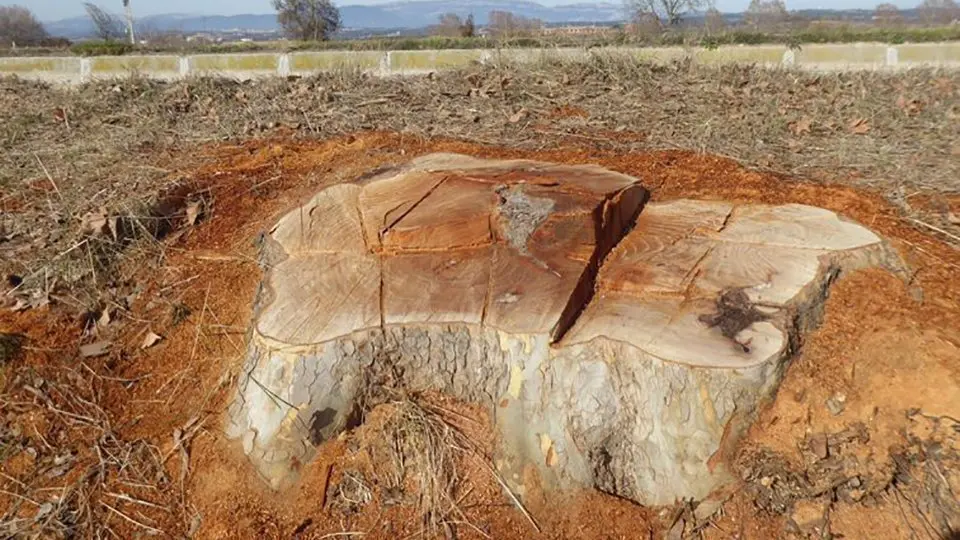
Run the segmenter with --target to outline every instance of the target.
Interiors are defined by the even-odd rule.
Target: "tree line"
[[[691,13],[703,13],[705,24],[708,28],[724,25],[724,17],[714,6],[712,0],[623,0],[630,26],[639,31],[655,29],[679,25],[685,16]],[[791,17],[784,0],[751,0],[744,14],[744,21],[747,26],[755,28],[768,28],[790,22]],[[922,0],[917,9],[921,22],[931,25],[937,24],[944,25],[960,20],[960,8],[955,0]],[[888,26],[905,22],[897,7],[889,2],[877,5],[873,19],[879,24]]]

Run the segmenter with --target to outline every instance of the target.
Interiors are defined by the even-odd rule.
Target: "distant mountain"
[[[373,31],[394,31],[405,34],[417,33],[414,29],[422,29],[437,23],[439,16],[445,13],[454,13],[463,17],[472,14],[477,25],[487,25],[490,11],[508,11],[520,16],[539,19],[548,24],[577,23],[611,23],[623,20],[624,13],[621,1],[571,4],[551,7],[527,0],[429,0],[413,1],[407,0],[371,6],[357,5],[342,6],[340,10],[346,37],[368,35]],[[208,16],[181,14],[168,14],[144,17],[136,22],[140,33],[152,31],[168,31],[192,34],[199,33],[233,34],[237,36],[274,33],[279,31],[275,13],[226,16]],[[76,17],[44,24],[51,35],[77,39],[93,36],[93,27],[87,17]],[[869,21],[873,14],[872,10],[802,10],[794,13],[809,18],[829,18],[834,20]],[[904,9],[899,13],[908,20],[916,17],[915,10]],[[739,14],[727,14],[726,18],[731,21],[740,20]],[[698,16],[694,15],[689,18],[696,21]]]
[[[472,14],[477,24],[484,25],[488,23],[488,16],[491,11],[508,11],[520,16],[539,19],[547,23],[615,22],[622,19],[623,10],[621,5],[610,3],[586,3],[549,7],[534,2],[522,0],[426,0],[399,2],[374,6],[364,6],[354,5],[341,7],[341,13],[345,28],[392,28],[396,27],[417,28],[435,24],[441,15],[447,13],[454,13],[463,17]]]
[[[372,6],[356,5],[347,5],[340,8],[343,25],[346,29],[359,29],[363,30],[384,29],[422,28],[436,23],[440,15],[446,13],[455,13],[463,17],[473,14],[477,25],[487,25],[489,12],[497,10],[508,11],[521,16],[540,19],[546,23],[614,22],[622,19],[622,5],[613,3],[583,3],[550,7],[526,0],[426,0],[422,1],[402,1]],[[277,31],[276,14],[259,15],[211,16],[176,14],[149,16],[138,20],[138,26],[146,30],[194,33],[201,32],[226,32],[240,30],[258,32]],[[44,24],[50,34],[74,39],[91,36],[93,28],[87,17],[75,17]]]

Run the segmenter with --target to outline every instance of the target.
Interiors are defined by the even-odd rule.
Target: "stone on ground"
[[[648,193],[637,179],[593,166],[565,166],[527,161],[496,161],[436,153],[379,176],[330,187],[281,219],[268,236],[264,252],[268,268],[258,296],[245,369],[229,417],[227,433],[238,440],[261,474],[276,488],[292,482],[317,445],[344,430],[357,407],[357,398],[386,370],[399,374],[408,391],[436,390],[491,407],[502,443],[495,463],[514,491],[522,496],[531,470],[547,488],[590,486],[645,504],[667,504],[682,498],[702,499],[730,478],[725,457],[762,402],[775,392],[785,367],[807,331],[816,324],[828,286],[841,271],[892,262],[885,245],[873,232],[823,209],[799,205],[772,206],[688,200],[648,203]]]

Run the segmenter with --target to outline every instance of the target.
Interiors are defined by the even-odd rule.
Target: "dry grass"
[[[398,496],[409,493],[415,498],[413,502],[420,515],[420,526],[425,536],[433,537],[456,522],[468,523],[459,506],[458,492],[461,487],[460,469],[462,458],[474,451],[466,436],[441,413],[418,400],[398,395],[381,406],[381,423],[377,431],[379,443],[368,447],[373,462],[387,465],[377,472],[379,486],[389,495]]]
[[[916,209],[911,200],[918,194],[957,194],[960,188],[960,73],[923,71],[814,74],[739,66],[650,65],[608,54],[598,54],[589,62],[545,61],[521,68],[506,66],[478,67],[426,77],[376,78],[357,72],[343,72],[302,79],[275,79],[245,83],[212,79],[194,79],[171,83],[134,79],[93,83],[77,88],[60,88],[9,79],[0,82],[0,272],[28,278],[21,290],[49,289],[52,279],[74,290],[81,284],[94,291],[113,284],[107,246],[79,245],[88,238],[81,231],[84,216],[101,212],[128,219],[135,234],[159,219],[155,204],[160,195],[191,182],[185,171],[197,162],[197,148],[208,143],[282,135],[303,138],[322,138],[363,130],[389,130],[421,137],[444,137],[531,149],[558,147],[574,142],[627,152],[667,148],[686,148],[735,158],[749,165],[802,179],[849,182],[881,190],[907,214],[941,230],[944,239],[960,237],[944,202]],[[73,300],[80,305],[96,304],[97,299],[89,294]]]
[[[338,489],[341,498],[354,507],[377,499],[383,504],[408,504],[415,508],[418,523],[413,527],[413,536],[420,538],[456,538],[458,530],[467,528],[485,538],[491,537],[471,521],[463,507],[463,502],[471,496],[474,488],[465,482],[464,473],[468,467],[476,467],[484,475],[490,474],[499,486],[509,494],[514,505],[539,532],[537,525],[525,508],[511,492],[495,468],[490,457],[493,441],[485,429],[486,424],[455,410],[444,407],[439,396],[412,392],[406,386],[394,352],[384,352],[375,364],[359,399],[363,425],[353,436],[357,442],[358,450],[366,455],[366,476],[370,476],[377,490],[376,495],[358,476],[347,474]]]
[[[146,440],[126,440],[117,433],[125,426],[114,426],[110,415],[98,403],[111,382],[82,362],[77,370],[65,367],[38,372],[21,370],[0,401],[3,410],[27,421],[5,421],[0,428],[0,454],[4,455],[6,473],[1,471],[4,498],[11,502],[0,517],[0,533],[9,538],[124,537],[132,533],[154,535],[165,534],[157,523],[182,510],[186,495],[168,476],[161,450]],[[16,480],[16,465],[9,461],[10,456],[30,461],[35,474]],[[32,425],[33,433],[20,433],[21,428]]]

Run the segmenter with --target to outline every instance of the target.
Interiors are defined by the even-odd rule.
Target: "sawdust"
[[[363,451],[376,441],[376,416],[356,431],[323,445],[317,460],[303,465],[303,480],[292,489],[278,494],[268,489],[235,446],[221,435],[222,416],[244,353],[244,337],[260,272],[255,260],[254,238],[283,212],[311,197],[319,186],[352,178],[378,167],[396,165],[430,151],[461,152],[483,157],[529,158],[566,163],[593,162],[640,178],[658,201],[682,197],[750,202],[813,204],[834,210],[883,234],[899,249],[914,271],[909,284],[881,271],[865,271],[842,277],[831,293],[823,326],[807,340],[771,407],[764,411],[739,451],[778,458],[784,466],[806,471],[811,459],[802,449],[812,434],[838,434],[860,422],[867,427],[869,441],[836,443],[835,450],[858,461],[854,467],[869,494],[859,501],[837,501],[831,512],[831,531],[849,538],[876,537],[880,525],[886,538],[908,537],[921,519],[906,517],[884,483],[896,474],[895,457],[910,448],[909,429],[917,420],[907,412],[919,410],[928,416],[960,416],[960,289],[954,284],[960,256],[953,248],[905,223],[881,196],[843,186],[803,184],[744,169],[731,160],[679,151],[626,154],[581,147],[535,152],[440,140],[428,141],[386,133],[368,133],[315,142],[275,140],[201,148],[206,164],[198,170],[180,171],[209,199],[210,212],[197,226],[172,233],[164,243],[164,257],[151,266],[130,269],[141,289],[128,310],[116,310],[118,320],[94,337],[113,341],[109,356],[82,362],[105,377],[101,402],[125,440],[149,440],[163,455],[184,456],[165,461],[171,481],[162,488],[183,497],[153,497],[166,510],[138,509],[156,527],[170,534],[193,532],[200,538],[319,538],[335,533],[367,533],[364,538],[401,538],[422,528],[411,505],[388,501],[369,480],[383,467]],[[471,489],[460,503],[469,522],[456,525],[459,538],[630,538],[659,536],[673,524],[666,515],[591,491],[558,501],[536,492],[528,496],[528,508],[544,532],[538,535],[478,460],[465,459],[461,476]],[[26,373],[54,371],[77,361],[77,341],[94,338],[62,303],[20,313],[1,312],[0,331],[27,336],[8,389],[18,396]],[[785,535],[787,517],[757,507],[752,474],[719,514],[698,530],[706,537],[772,538]],[[5,425],[17,425],[20,435],[2,459],[2,473],[36,489],[55,487],[70,477],[35,478],[52,427],[50,418],[39,415],[8,418]],[[453,403],[443,403],[471,420],[476,440],[491,444],[484,411]],[[142,530],[107,513],[97,514],[120,536],[129,537]],[[88,445],[89,432],[59,430],[63,444]],[[164,337],[148,351],[139,348],[148,330]],[[825,403],[842,392],[844,410],[836,416]],[[132,512],[133,505],[116,502],[119,510]],[[10,481],[0,480],[4,490],[17,489]],[[78,460],[93,458],[78,450]],[[26,448],[41,452],[35,460]]]

